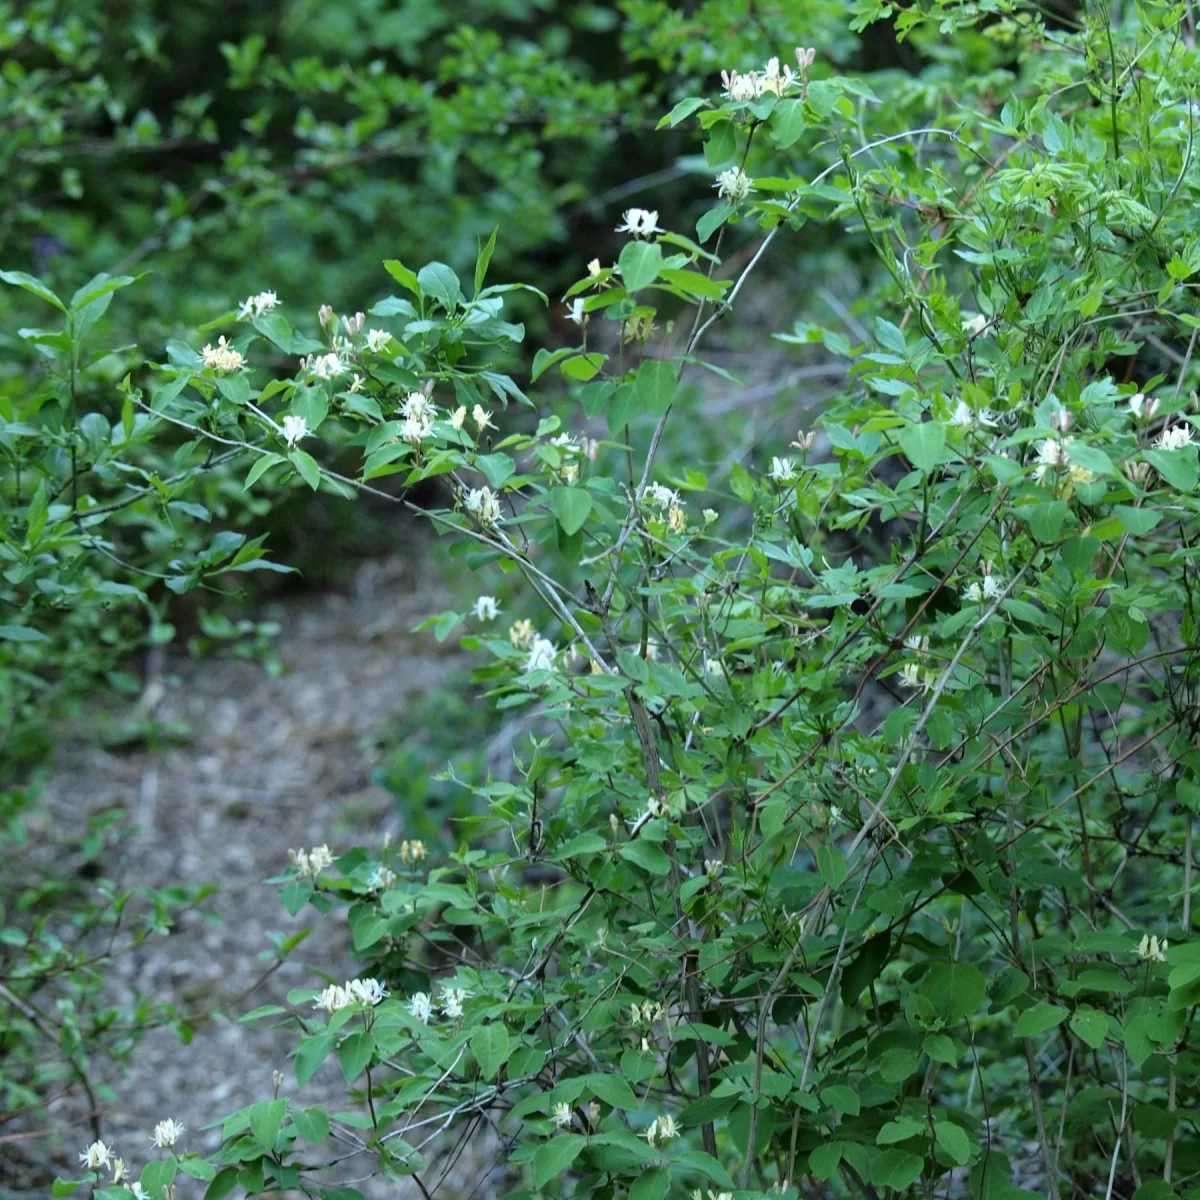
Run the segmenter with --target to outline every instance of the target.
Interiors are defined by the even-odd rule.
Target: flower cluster
[[[1152,421],[1158,410],[1160,402],[1156,397],[1146,397],[1143,393],[1139,392],[1129,399],[1128,406],[1130,411],[1136,420]]]
[[[1070,438],[1056,439],[1051,438],[1044,441],[1039,448],[1034,480],[1043,482],[1048,474],[1053,475],[1062,470],[1066,471],[1068,482],[1072,484],[1084,484],[1092,482],[1095,477],[1091,471],[1077,464],[1072,464],[1069,447]]]
[[[183,1124],[169,1118],[156,1124],[151,1139],[158,1148],[172,1148],[186,1129]]]
[[[1184,424],[1164,428],[1154,442],[1155,447],[1162,450],[1178,450],[1193,445],[1191,426]]]
[[[471,993],[465,989],[440,984],[442,994],[441,1007],[443,1014],[450,1019],[457,1019],[463,1015],[463,1001],[469,997]]]
[[[476,619],[483,621],[491,621],[496,619],[500,611],[500,607],[495,597],[488,595],[479,595],[473,607],[472,612]]]
[[[685,533],[687,528],[687,519],[679,493],[658,483],[651,483],[643,493],[643,502],[648,506],[662,510],[669,531],[673,533]]]
[[[525,669],[526,673],[542,670],[552,670],[558,655],[557,647],[549,639],[539,636],[535,636],[530,647]]]
[[[324,870],[333,864],[333,857],[326,843],[312,849],[308,852],[288,849],[289,859],[300,875],[315,878]]]
[[[645,1135],[650,1146],[654,1147],[659,1143],[665,1142],[679,1137],[679,1130],[673,1117],[668,1114],[654,1119],[648,1128]]]
[[[951,419],[951,423],[966,428],[978,427],[991,428],[996,425],[996,420],[990,409],[985,407],[976,412],[964,400],[960,400]]]
[[[415,839],[402,841],[399,852],[401,860],[406,864],[419,862],[427,856],[427,849],[423,840]]]
[[[666,1018],[666,1011],[661,1003],[647,1000],[643,1005],[635,1004],[631,1005],[631,1022],[634,1026],[651,1025]]]
[[[392,335],[387,331],[375,329],[371,329],[367,331],[366,342],[367,349],[374,354],[382,354],[391,340]]]
[[[1166,952],[1170,943],[1165,939],[1160,942],[1157,937],[1150,935],[1144,935],[1139,943],[1138,952],[1140,959],[1151,962],[1166,962]]]
[[[432,423],[438,415],[438,410],[425,393],[420,391],[413,391],[407,395],[398,412],[404,418],[400,433],[401,439],[418,448],[432,434]]]
[[[551,1117],[556,1128],[567,1128],[573,1123],[573,1111],[570,1105],[565,1102],[557,1102],[552,1106]]]
[[[231,374],[240,371],[246,364],[245,356],[239,351],[233,348],[222,334],[215,347],[211,344],[206,344],[201,351],[204,364],[206,368],[212,368],[217,374]]]
[[[344,373],[346,369],[346,365],[339,353],[329,352],[324,354],[308,356],[301,361],[301,368],[314,377],[323,381],[330,381]]]
[[[241,306],[238,313],[238,318],[244,320],[252,320],[262,316],[274,310],[278,303],[277,294],[273,291],[263,291],[246,299]]]
[[[733,102],[746,102],[756,100],[767,94],[772,94],[780,98],[786,96],[806,74],[815,57],[815,50],[796,48],[796,57],[800,72],[799,76],[789,65],[781,65],[778,57],[771,57],[761,70],[742,73],[737,71],[722,71],[721,76],[726,98]]]
[[[751,179],[739,165],[722,171],[717,175],[714,185],[718,190],[719,198],[727,201],[732,204],[736,204],[744,200],[754,190]]]
[[[343,1008],[356,1004],[373,1008],[390,994],[380,981],[374,978],[364,978],[349,981],[343,985],[331,985],[322,991],[313,1005],[314,1008],[331,1014]]]
[[[981,580],[970,583],[965,591],[966,598],[971,602],[977,604],[1000,597],[1004,590],[1002,582],[992,574],[992,566],[990,562],[985,564],[983,576]]]
[[[464,500],[464,505],[467,511],[477,519],[482,525],[493,526],[499,523],[501,516],[499,499],[496,493],[488,486],[469,490]]]
[[[281,419],[281,430],[288,448],[293,449],[309,432],[305,418],[288,414]]]
[[[781,484],[789,484],[795,480],[796,474],[792,461],[788,458],[773,457],[769,477]]]
[[[393,886],[397,878],[395,872],[385,866],[380,865],[375,867],[368,879],[369,886],[374,890],[385,890]]]
[[[657,210],[647,210],[639,208],[632,208],[623,213],[623,223],[616,228],[616,232],[632,234],[636,238],[646,238],[658,233],[666,232],[657,225],[658,214]]]

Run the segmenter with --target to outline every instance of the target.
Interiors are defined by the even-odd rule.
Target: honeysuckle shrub
[[[617,261],[586,254],[563,302],[579,333],[573,345],[537,353],[528,383],[506,367],[524,332],[507,307],[534,284],[488,282],[493,233],[466,279],[444,262],[384,262],[396,292],[364,314],[301,316],[267,291],[121,389],[121,420],[78,432],[68,417],[82,326],[125,279],[96,279],[69,301],[9,272],[59,313],[59,326],[36,336],[59,371],[41,408],[63,413],[61,464],[14,492],[12,642],[37,646],[48,578],[86,579],[112,510],[73,501],[67,462],[88,436],[130,505],[173,502],[219,456],[264,501],[291,488],[410,501],[402,489],[439,480],[442,500],[420,510],[479,580],[475,594],[427,624],[480,657],[477,685],[514,724],[511,771],[471,787],[478,807],[446,845],[418,839],[280,853],[279,896],[288,913],[344,918],[359,968],[351,980],[323,975],[246,1019],[281,1023],[294,1037],[294,1082],[223,1120],[223,1148],[206,1159],[165,1133],[136,1187],[150,1196],[201,1179],[208,1200],[278,1191],[354,1200],[362,1177],[410,1177],[431,1197],[464,1145],[487,1129],[500,1152],[482,1185],[514,1195],[691,1195],[1163,1197],[1198,1193],[1193,1016],[1200,993],[1200,942],[1191,939],[1196,758],[1197,240],[1193,15],[1184,5],[1082,11],[1051,26],[1037,10],[945,5],[895,14],[897,31],[960,61],[997,45],[1012,56],[1003,87],[962,96],[899,82],[895,94],[822,69],[820,49],[769,45],[673,106],[663,125],[700,129],[718,197],[694,228],[674,229],[661,210],[627,208]],[[813,426],[728,468],[728,486],[710,487],[711,463],[687,454],[714,325],[730,323],[776,249],[836,232],[869,245],[887,277],[840,329],[800,323],[784,341],[845,362],[847,386]],[[169,588],[270,560],[251,538],[172,566]],[[173,445],[173,476],[117,480],[124,445]],[[124,1198],[105,1144],[82,1150],[88,1176],[56,1185]],[[342,1072],[348,1098],[340,1108],[305,1104],[304,1087],[319,1070]]]

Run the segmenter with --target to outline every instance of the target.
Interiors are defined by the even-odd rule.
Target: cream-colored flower
[[[1193,444],[1191,427],[1185,423],[1171,427],[1164,428],[1154,442],[1156,448],[1169,451],[1182,449]]]
[[[374,890],[385,890],[391,887],[396,881],[396,873],[386,866],[379,865],[373,870],[369,879],[369,886]]]
[[[286,443],[289,449],[294,449],[301,439],[307,436],[309,432],[305,418],[288,414],[283,417],[281,423],[281,430]]]
[[[657,225],[658,214],[657,210],[647,210],[639,208],[632,208],[623,213],[623,223],[616,228],[616,232],[624,232],[632,234],[636,238],[646,238],[658,233],[666,232]]]
[[[441,1006],[443,1014],[450,1019],[457,1019],[463,1015],[463,1002],[471,994],[465,989],[448,987],[443,984],[441,988],[442,992]]]
[[[492,412],[485,410],[481,405],[476,404],[472,411],[472,418],[479,432],[489,428],[495,429],[496,427],[491,421]]]
[[[901,680],[906,687],[915,690],[919,690],[925,687],[925,678],[923,670],[918,664],[909,662],[903,665],[899,673]]]
[[[1165,938],[1160,942],[1156,936],[1144,935],[1138,947],[1138,953],[1140,958],[1145,961],[1156,962],[1166,962],[1166,952],[1170,946]]]
[[[304,360],[302,364],[309,373],[316,378],[325,381],[329,381],[345,373],[346,367],[340,355],[333,352],[324,354],[311,356]]]
[[[1070,457],[1067,442],[1051,438],[1042,442],[1038,450],[1037,465],[1033,478],[1041,483],[1048,474],[1053,474],[1058,468],[1070,468]]]
[[[673,533],[680,534],[685,533],[687,528],[686,514],[682,507],[673,504],[668,511],[667,518],[667,522],[668,530]]]
[[[467,494],[464,501],[464,507],[484,525],[496,525],[502,516],[498,496],[489,487],[485,486],[477,489],[471,489]]]
[[[427,849],[424,842],[419,839],[403,841],[400,848],[400,857],[404,863],[413,863],[421,861],[426,857]]]
[[[452,427],[457,431],[461,431],[463,427],[467,414],[467,409],[465,405],[460,405],[451,415],[450,420]]]
[[[670,1114],[656,1117],[647,1130],[646,1135],[648,1143],[652,1147],[659,1143],[671,1140],[679,1136],[679,1130],[673,1117]]]
[[[974,337],[983,333],[986,329],[988,325],[988,319],[982,314],[972,314],[969,316],[965,316],[962,322],[962,328],[969,336]]]
[[[246,364],[245,356],[239,351],[233,348],[223,335],[219,337],[217,347],[207,343],[202,350],[202,356],[205,367],[212,368],[217,374],[230,374],[241,370]]]
[[[796,476],[795,470],[791,459],[778,457],[773,457],[769,477],[779,483],[789,483],[795,480]]]
[[[111,1159],[112,1179],[112,1184],[116,1185],[124,1181],[126,1176],[124,1162],[122,1158],[117,1157]]]
[[[587,322],[588,315],[585,311],[585,303],[583,297],[575,297],[566,309],[566,319],[581,326]]]
[[[760,81],[756,73],[752,71],[744,73],[722,70],[721,75],[725,98],[732,102],[745,102],[755,100],[760,96],[762,89]]]
[[[713,185],[718,191],[719,198],[735,205],[746,199],[749,194],[754,191],[751,179],[740,166],[734,166],[723,171],[718,174]]]
[[[658,483],[650,483],[643,493],[643,501],[648,504],[665,509],[680,504],[680,498],[677,492]]]
[[[150,1200],[150,1196],[139,1182],[135,1182],[128,1185],[130,1191],[136,1200]]]
[[[778,57],[773,57],[768,60],[759,76],[759,86],[762,93],[773,93],[781,98],[785,96],[797,82],[797,78],[790,66],[785,64],[781,67]]]
[[[170,1148],[174,1146],[184,1131],[184,1125],[169,1118],[156,1123],[151,1139],[158,1148]]]
[[[525,667],[526,673],[542,670],[549,670],[553,669],[557,656],[557,647],[548,639],[538,636],[533,641]]]
[[[718,520],[719,515],[717,511],[711,508],[707,508],[702,511],[702,515],[705,525],[708,526],[714,523]]]
[[[533,644],[535,633],[531,619],[523,619],[515,622],[511,625],[508,634],[510,644],[518,648],[527,648]]]
[[[489,621],[495,620],[500,611],[500,607],[494,596],[487,595],[481,595],[477,599],[473,608],[473,614],[478,620]]]
[[[409,1011],[413,1018],[423,1023],[428,1023],[433,1011],[431,997],[426,992],[416,992],[409,1001]]]
[[[390,994],[378,979],[368,977],[368,978],[349,981],[346,985],[346,989],[355,1001],[361,1004],[374,1007]]]
[[[85,1151],[79,1154],[79,1160],[91,1171],[96,1171],[109,1166],[112,1160],[112,1149],[101,1140],[97,1140],[90,1144]]]
[[[354,998],[346,987],[339,985],[330,985],[320,993],[313,1004],[313,1008],[330,1014],[354,1003]]]
[[[556,1128],[567,1128],[572,1124],[573,1118],[573,1113],[570,1105],[565,1102],[558,1102],[553,1105],[551,1116],[554,1124]]]
[[[274,291],[264,291],[246,298],[238,313],[239,319],[250,320],[260,317],[272,311],[278,305],[278,297]]]

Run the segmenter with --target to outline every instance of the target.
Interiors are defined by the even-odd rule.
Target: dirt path
[[[430,553],[418,540],[406,557],[363,565],[350,595],[305,595],[269,605],[261,615],[284,625],[278,647],[291,672],[273,680],[255,662],[167,660],[154,712],[159,721],[186,721],[191,739],[159,753],[114,754],[83,745],[67,749],[44,799],[54,817],[78,822],[80,812],[120,808],[141,830],[105,867],[125,885],[221,884],[210,903],[221,923],[187,914],[169,936],[152,938],[120,961],[113,980],[168,997],[186,1011],[207,1011],[228,1003],[239,1013],[266,1003],[285,1003],[288,990],[315,982],[299,965],[284,966],[244,1000],[235,999],[265,970],[259,955],[270,951],[269,932],[315,927],[300,956],[343,978],[353,971],[343,919],[318,917],[310,908],[290,919],[264,880],[288,866],[288,849],[327,843],[335,851],[404,832],[390,796],[372,783],[364,736],[401,713],[409,699],[443,684],[453,651],[438,645],[431,633],[410,634],[416,622],[442,606]],[[327,1064],[300,1094],[286,1056],[292,1037],[218,1017],[201,1023],[187,1048],[165,1029],[150,1033],[136,1051],[131,1076],[115,1081],[103,1108],[103,1133],[130,1165],[141,1169],[154,1123],[168,1116],[185,1122],[187,1148],[207,1153],[220,1145],[220,1130],[202,1127],[249,1103],[270,1098],[274,1070],[285,1075],[281,1093],[309,1103],[345,1098],[336,1064]],[[450,1179],[443,1195],[468,1195],[478,1180],[479,1163],[467,1155],[461,1192]],[[395,1183],[358,1182],[367,1196],[398,1195]],[[57,1168],[70,1177],[76,1166],[74,1143],[64,1148]],[[203,1185],[181,1179],[179,1197],[203,1195]]]

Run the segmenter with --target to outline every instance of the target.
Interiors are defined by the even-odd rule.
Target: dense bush
[[[512,779],[483,782],[453,850],[419,842],[281,854],[280,897],[287,911],[345,915],[361,971],[254,1014],[293,1031],[298,1085],[336,1058],[354,1107],[336,1114],[276,1097],[224,1117],[224,1147],[210,1159],[187,1153],[167,1125],[136,1188],[154,1199],[182,1173],[208,1182],[206,1197],[280,1190],[354,1200],[340,1170],[412,1178],[428,1197],[465,1141],[491,1128],[509,1194],[709,1194],[1171,1197],[1200,1192],[1192,1019],[1200,992],[1200,943],[1191,941],[1196,760],[1196,279],[1195,41],[1189,8],[1150,5],[1046,20],[1037,10],[944,3],[933,13],[861,4],[855,23],[887,19],[931,64],[916,77],[836,75],[823,52],[758,41],[662,118],[671,132],[697,130],[719,194],[692,229],[642,207],[625,210],[617,259],[586,246],[564,304],[579,336],[537,353],[525,383],[515,308],[542,294],[532,284],[488,283],[505,227],[481,240],[473,270],[388,257],[394,291],[363,315],[304,317],[266,290],[119,385],[121,414],[79,413],[79,378],[110,301],[134,280],[99,276],[66,300],[29,275],[4,275],[45,302],[43,381],[13,409],[5,637],[30,689],[113,628],[102,602],[150,603],[110,573],[116,512],[203,521],[193,489],[239,486],[264,504],[291,488],[409,503],[402,488],[440,481],[426,517],[480,579],[479,595],[428,623],[484,657],[476,681],[518,728]],[[791,237],[815,242],[833,232],[869,247],[881,269],[840,330],[802,319],[782,341],[845,362],[846,386],[816,424],[751,463],[695,454],[707,346]],[[168,592],[271,562],[259,538],[227,533],[163,564]],[[104,1200],[127,1196],[97,1143],[82,1181]],[[82,463],[113,497],[76,490]]]

